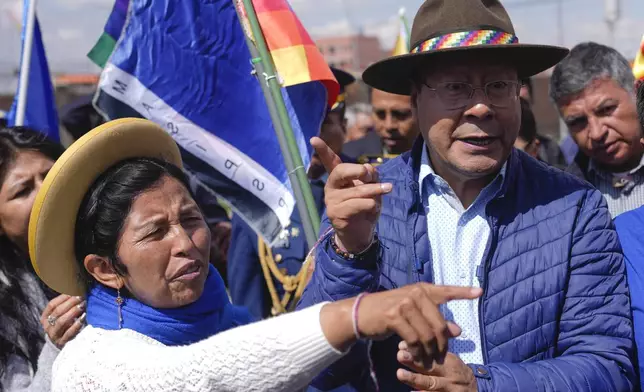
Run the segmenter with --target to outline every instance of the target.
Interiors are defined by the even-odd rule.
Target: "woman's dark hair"
[[[86,194],[77,215],[75,234],[75,252],[81,274],[80,278],[90,287],[96,281],[85,271],[84,260],[87,255],[94,254],[108,258],[113,268],[118,274],[125,275],[127,270],[117,257],[118,244],[121,236],[124,223],[129,213],[134,200],[138,195],[159,185],[162,178],[168,176],[179,181],[190,191],[187,179],[182,170],[171,164],[158,159],[144,158],[133,158],[121,162],[113,166],[106,171],[95,181]]]
[[[44,343],[44,334],[38,318],[44,302],[56,295],[43,285],[36,276],[28,257],[6,235],[0,235],[0,379],[6,368],[8,359],[13,354],[28,360],[35,372],[39,355]],[[55,162],[65,150],[61,145],[49,139],[43,134],[32,129],[24,127],[0,128],[0,189],[3,184],[6,176],[20,151],[37,151]]]

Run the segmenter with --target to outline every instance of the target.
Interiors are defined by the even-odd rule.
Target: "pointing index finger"
[[[438,304],[443,304],[451,300],[472,299],[480,297],[483,292],[481,288],[452,286],[434,286],[428,285],[427,287],[429,295],[436,300]]]
[[[314,137],[309,141],[315,150],[326,171],[330,174],[336,166],[337,166],[342,162],[340,158],[320,137]]]

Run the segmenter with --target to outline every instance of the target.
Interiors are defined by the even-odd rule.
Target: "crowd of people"
[[[0,130],[0,391],[337,391],[641,391],[644,371],[644,158],[644,82],[636,81],[629,62],[615,49],[589,41],[569,49],[519,42],[509,16],[498,0],[425,0],[412,24],[411,54],[387,58],[368,67],[361,79],[371,87],[368,104],[347,105],[345,94],[355,77],[332,67],[342,91],[311,143],[315,150],[307,175],[322,222],[317,245],[307,244],[297,207],[277,244],[268,244],[239,216],[229,213],[221,201],[183,170],[180,150],[164,129],[145,119],[98,120],[62,118],[78,140],[66,149],[34,129],[7,126]],[[568,131],[571,149],[538,132],[531,76],[552,68],[549,95]]]

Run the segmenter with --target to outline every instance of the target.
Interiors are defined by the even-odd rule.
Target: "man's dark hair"
[[[522,85],[526,86],[528,90],[530,99],[533,100],[534,100],[534,96],[533,85],[532,79],[529,77],[525,77],[527,78],[522,78],[520,81]]]
[[[520,98],[521,106],[521,124],[519,132],[519,137],[528,143],[532,142],[536,139],[537,135],[537,130],[535,118],[530,105],[524,98]]]
[[[117,257],[118,244],[120,239],[125,221],[130,212],[133,203],[138,195],[159,185],[163,177],[171,177],[183,184],[190,193],[190,188],[186,177],[181,169],[169,163],[157,159],[143,158],[133,158],[121,162],[111,167],[98,178],[87,192],[82,203],[77,217],[75,233],[75,251],[81,274],[81,279],[91,287],[95,281],[86,271],[84,265],[84,260],[87,255],[94,254],[108,258],[112,266],[117,273],[123,275],[127,274],[127,270]]]
[[[586,42],[575,46],[567,57],[557,64],[553,71],[550,81],[550,97],[553,102],[558,103],[565,97],[575,95],[583,91],[588,85],[597,80],[611,79],[629,93],[633,93],[635,79],[630,64],[626,58],[613,48],[592,42]]]

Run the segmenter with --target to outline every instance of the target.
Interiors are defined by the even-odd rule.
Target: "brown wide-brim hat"
[[[78,212],[85,195],[99,176],[112,166],[124,160],[132,158],[158,158],[182,168],[181,152],[172,137],[159,126],[147,120],[131,118],[111,121],[92,130],[73,143],[53,165],[43,182],[34,202],[30,218],[28,234],[29,255],[33,266],[40,279],[51,288],[59,293],[81,296],[85,294],[86,287],[80,278],[80,267],[75,255],[75,229]]]
[[[505,9],[498,0],[426,0],[420,8],[414,19],[411,34],[411,50],[409,54],[392,57],[375,63],[367,68],[363,74],[363,81],[374,88],[395,94],[410,95],[413,79],[419,70],[450,54],[465,53],[490,57],[516,67],[519,79],[535,75],[554,66],[568,54],[569,50],[561,47],[543,45],[521,44],[516,36],[512,23]],[[474,59],[472,66],[477,67]]]

